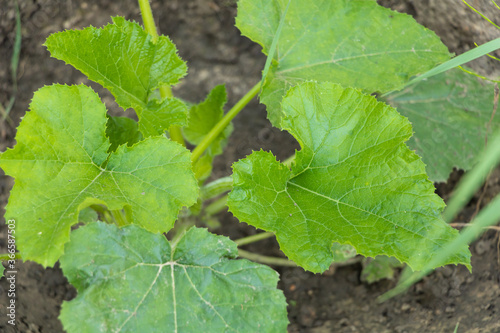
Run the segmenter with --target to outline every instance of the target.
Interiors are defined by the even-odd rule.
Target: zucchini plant
[[[238,257],[237,243],[193,225],[196,217],[207,213],[207,202],[226,203],[233,216],[268,233],[254,239],[275,235],[283,252],[297,265],[311,272],[325,272],[346,246],[364,257],[390,256],[418,271],[459,234],[440,217],[445,204],[434,192],[433,182],[445,179],[453,167],[469,168],[488,128],[482,125],[490,120],[494,89],[458,70],[442,74],[405,89],[411,78],[451,59],[451,55],[435,34],[416,23],[410,16],[381,7],[374,1],[239,0],[236,25],[244,35],[261,45],[268,59],[261,81],[224,115],[225,86],[216,86],[202,103],[192,105],[173,96],[171,89],[186,73],[187,68],[169,37],[157,35],[148,0],[139,0],[144,26],[117,16],[105,27],[63,31],[50,36],[45,44],[53,57],[65,61],[111,92],[120,108],[134,110],[139,120],[110,116],[98,95],[89,86],[56,84],[38,89],[17,131],[16,146],[1,154],[0,167],[16,180],[6,210],[6,219],[15,220],[19,257],[49,267],[60,261],[62,271],[79,293],[75,299],[63,303],[60,318],[67,332],[186,332],[203,331],[286,332],[287,320],[285,295],[275,287],[279,276],[270,267]],[[233,165],[233,176],[208,182],[214,156],[221,154],[231,136],[231,120],[256,95],[266,106],[270,123],[294,136],[302,148],[286,162],[279,162],[271,152],[256,151]],[[470,268],[470,251],[463,244],[442,264],[462,264]],[[444,142],[455,145],[457,155],[450,157]],[[468,95],[466,106],[454,101]],[[381,94],[390,105],[373,97]],[[186,147],[186,141],[195,147],[191,152]],[[450,162],[446,165],[437,163],[443,158]],[[439,135],[428,135],[433,127]]]

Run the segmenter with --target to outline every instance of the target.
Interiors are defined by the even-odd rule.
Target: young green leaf
[[[188,125],[182,129],[186,138],[192,145],[198,145],[201,141],[220,120],[224,114],[223,108],[227,101],[226,91],[224,85],[219,85],[212,89],[212,90],[204,101],[191,107],[189,111],[189,116]],[[232,124],[226,128],[208,148],[207,153],[213,156],[221,154],[228,138],[232,131]]]
[[[411,121],[415,132],[414,136],[409,140],[408,145],[416,151],[427,165],[426,169],[432,181],[446,181],[454,166],[466,170],[470,170],[476,161],[476,155],[485,145],[485,138],[492,133],[491,129],[498,128],[500,124],[500,112],[493,113],[494,86],[483,80],[478,79],[458,69],[454,69],[430,78],[404,90],[387,96],[387,101]]]
[[[187,118],[187,108],[180,100],[173,98],[167,98],[163,100],[150,99],[152,92],[162,86],[176,84],[186,73],[187,68],[185,64],[178,56],[174,45],[166,36],[160,36],[155,44],[150,37],[137,23],[128,21],[121,17],[113,17],[113,24],[109,24],[102,28],[91,27],[81,30],[70,30],[50,35],[45,44],[52,56],[74,66],[92,80],[107,88],[114,96],[118,105],[124,109],[133,108],[139,117],[139,128],[144,137],[155,136],[162,133],[172,125],[185,125]]]
[[[438,64],[449,59],[450,55],[447,49],[435,34],[416,23],[414,19],[407,15],[391,11],[378,5],[375,1],[347,0],[325,1],[294,0],[290,4],[277,46],[274,63],[269,72],[260,99],[268,108],[269,118],[276,127],[281,122],[279,109],[282,98],[289,88],[305,80],[330,81],[363,89],[367,92],[386,92],[400,88],[412,76],[426,71]],[[261,45],[264,53],[268,53],[288,0],[239,0],[238,5],[238,14],[236,25],[244,35]]]
[[[302,148],[297,154],[291,171],[270,153],[259,151],[234,164],[234,186],[228,201],[229,209],[239,219],[264,230],[274,232],[284,253],[299,265],[312,272],[321,272],[327,269],[332,261],[332,243],[351,244],[359,254],[372,257],[379,255],[393,256],[417,270],[424,266],[432,255],[457,236],[458,232],[447,225],[439,215],[445,204],[434,192],[434,187],[425,174],[424,165],[416,154],[409,150],[404,143],[411,135],[411,124],[392,108],[352,88],[344,89],[337,84],[308,82],[291,89],[283,100],[283,119],[281,125],[298,140]],[[470,255],[467,246],[463,246],[446,263],[461,263],[470,267]]]
[[[83,208],[85,209],[80,210],[78,220],[79,223],[83,223],[87,224],[89,223],[98,221],[98,216],[97,212],[93,209],[89,207]]]
[[[378,256],[374,258],[365,258],[363,261],[363,268],[360,279],[370,284],[379,281],[383,279],[393,279],[395,269],[403,266],[399,261],[392,257],[382,256]]]
[[[286,332],[287,323],[286,302],[283,293],[276,288],[278,274],[267,266],[243,260],[233,260],[238,253],[236,244],[225,237],[213,235],[205,229],[191,228],[175,243],[169,243],[163,235],[151,233],[134,225],[121,228],[101,223],[93,223],[74,231],[61,259],[61,266],[70,283],[76,287],[78,295],[73,301],[63,303],[60,318],[68,332],[275,332]]]
[[[16,179],[5,214],[21,221],[16,230],[18,245],[24,259],[37,261],[45,266],[53,265],[63,252],[64,243],[68,242],[71,225],[77,223],[80,210],[93,204],[105,204],[111,211],[125,208],[134,222],[154,232],[166,232],[171,228],[182,206],[194,204],[198,195],[197,184],[191,169],[190,153],[182,146],[163,137],[149,138],[130,147],[122,145],[114,152],[107,154],[110,144],[105,134],[107,120],[105,107],[90,87],[54,85],[42,88],[35,93],[31,105],[31,111],[26,114],[17,131],[17,145],[0,156],[0,165],[6,173]]]
[[[0,262],[0,277],[1,279],[4,275],[5,267],[4,267],[2,262]]]
[[[183,133],[188,142],[194,145],[198,145],[202,140],[219,121],[223,118],[224,114],[223,108],[227,100],[225,85],[219,85],[212,89],[212,90],[204,101],[191,107],[189,111],[189,116],[188,125],[183,129]],[[233,129],[232,123],[228,125],[225,129],[213,142],[207,149],[205,154],[196,162],[194,167],[197,179],[204,180],[210,175],[212,167],[212,161],[214,156],[221,154]]]
[[[106,135],[109,139],[111,145],[108,152],[116,151],[119,145],[127,144],[129,147],[142,140],[143,136],[139,130],[137,122],[132,119],[125,117],[120,117],[108,116],[106,131]]]

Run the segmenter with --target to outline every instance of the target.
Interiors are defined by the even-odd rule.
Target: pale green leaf
[[[117,227],[101,223],[94,223],[81,228],[72,233],[71,238],[61,259],[61,266],[70,283],[76,287],[78,295],[73,301],[63,303],[60,318],[67,332],[280,332],[286,332],[287,323],[286,302],[282,291],[277,289],[278,274],[267,266],[244,260],[233,260],[238,254],[236,244],[225,237],[213,235],[204,229],[191,228],[173,245],[163,235],[151,233],[136,226]]]
[[[500,111],[493,116],[494,85],[478,79],[458,69],[454,69],[441,74],[437,75],[399,92],[387,96],[387,101],[411,121],[415,134],[407,144],[419,154],[426,165],[426,169],[431,181],[446,181],[450,173],[454,167],[466,170],[470,170],[476,161],[476,155],[485,145],[487,136],[492,134],[492,130],[500,126]]]
[[[283,252],[299,265],[310,271],[319,272],[327,270],[333,259],[332,242],[352,245],[358,253],[367,256],[385,255],[392,256],[418,270],[449,241],[455,239],[458,232],[446,224],[439,216],[445,204],[434,192],[434,187],[425,174],[424,165],[416,154],[408,149],[404,143],[411,135],[411,124],[392,108],[352,88],[344,89],[339,85],[328,83],[321,84],[308,82],[291,89],[283,101],[283,116],[282,126],[298,140],[302,148],[297,154],[291,171],[268,152],[256,152],[234,164],[234,187],[229,196],[229,209],[239,219],[261,229],[274,232]],[[469,266],[470,253],[464,245],[446,263],[461,263]]]
[[[71,225],[77,223],[80,210],[93,204],[104,204],[111,210],[125,209],[132,212],[133,222],[155,232],[166,232],[171,228],[182,206],[193,204],[198,196],[197,184],[191,169],[190,153],[182,146],[163,137],[149,138],[130,147],[122,145],[114,152],[107,154],[110,144],[105,134],[107,120],[105,107],[92,89],[86,86],[67,86],[56,85],[42,88],[35,93],[31,105],[31,111],[27,112],[17,131],[16,146],[1,154],[0,165],[6,173],[16,179],[6,210],[6,217],[14,217],[20,222],[16,230],[18,247],[24,259],[36,261],[46,266],[53,265],[62,253],[64,244],[68,241]]]
[[[333,262],[337,263],[344,262],[356,256],[357,254],[355,248],[348,244],[340,244],[336,242],[334,242],[332,246]]]
[[[223,118],[224,114],[223,108],[227,100],[225,85],[219,85],[212,89],[212,90],[204,101],[191,107],[189,111],[189,116],[188,125],[183,128],[183,133],[188,142],[194,145],[198,145],[202,140],[219,121]],[[212,170],[212,165],[213,157],[222,153],[228,139],[232,132],[233,127],[230,123],[214,140],[211,145],[207,148],[206,152],[195,164],[194,169],[198,180],[205,180],[209,176]]]
[[[1,279],[4,275],[5,267],[2,265],[4,264],[0,262],[0,277]]]
[[[361,273],[360,279],[370,284],[379,281],[383,279],[393,279],[396,267],[397,268],[404,266],[399,261],[392,257],[382,256],[378,256],[374,258],[365,258],[363,261],[363,269]]]
[[[202,182],[204,182],[211,174],[212,170],[213,156],[206,154],[205,154],[195,162],[193,166],[193,170],[197,179]]]
[[[84,223],[88,223],[95,222],[98,220],[98,216],[97,212],[93,209],[89,207],[87,207],[79,211],[78,223],[79,222]]]
[[[185,64],[178,56],[174,45],[166,36],[160,36],[155,44],[152,39],[137,23],[128,21],[121,17],[113,17],[113,24],[109,24],[102,28],[89,27],[82,30],[70,30],[53,34],[48,38],[45,44],[53,57],[62,60],[78,69],[90,79],[100,84],[109,90],[114,96],[118,105],[124,109],[133,108],[139,117],[139,128],[145,137],[154,136],[162,133],[172,125],[185,125],[187,118],[187,108],[181,101],[174,98],[167,98],[163,100],[151,99],[153,91],[164,85],[175,85],[186,73],[187,68]]]
[[[111,145],[108,152],[116,151],[119,145],[127,144],[129,147],[143,139],[141,132],[139,130],[137,122],[132,119],[125,117],[120,117],[108,116],[106,131],[106,135],[109,139]]]
[[[416,23],[414,19],[407,15],[395,12],[380,6],[374,1],[358,0],[315,1],[303,0],[294,0],[290,4],[277,45],[273,64],[268,74],[260,99],[268,108],[269,118],[276,127],[280,121],[279,109],[282,98],[290,87],[305,80],[329,81],[359,88],[367,92],[386,92],[400,88],[414,75],[427,71],[436,65],[449,59],[450,55],[446,47],[435,34]],[[239,0],[238,5],[238,14],[236,24],[243,34],[261,45],[264,53],[268,54],[282,15],[289,0]]]

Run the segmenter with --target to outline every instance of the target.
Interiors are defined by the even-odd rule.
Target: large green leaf
[[[491,130],[500,126],[500,111],[493,116],[494,86],[458,69],[454,69],[430,78],[400,92],[389,95],[387,99],[390,104],[397,108],[400,113],[408,117],[416,134],[409,140],[408,145],[416,151],[427,165],[427,172],[432,181],[446,181],[454,166],[469,171],[476,161],[475,156],[485,145],[487,135],[491,135]]]
[[[154,234],[135,226],[129,226],[119,229],[112,225],[94,223],[74,231],[61,259],[61,266],[65,275],[78,291],[76,299],[63,303],[60,318],[67,332],[252,332],[286,332],[287,323],[286,302],[283,293],[276,288],[278,274],[269,267],[244,260],[233,260],[238,254],[236,244],[225,237],[213,235],[204,229],[192,228],[173,244],[162,235]]]
[[[280,120],[279,108],[283,96],[290,87],[305,80],[329,81],[360,88],[368,92],[385,92],[400,88],[412,76],[426,71],[438,64],[449,59],[450,55],[447,49],[435,34],[416,23],[414,19],[407,15],[391,11],[378,5],[375,1],[357,0],[322,0],[318,1],[300,0],[292,0],[277,45],[273,64],[268,74],[261,96],[261,101],[268,106],[269,118],[274,125],[278,127]],[[240,0],[238,4],[238,14],[236,24],[243,34],[263,46],[263,51],[267,56],[288,0]]]
[[[197,146],[202,140],[223,117],[224,113],[223,108],[227,100],[226,90],[224,85],[219,85],[212,89],[212,90],[204,101],[191,107],[189,111],[189,116],[188,125],[183,128],[183,134],[190,143]],[[214,140],[200,159],[198,159],[194,167],[198,180],[205,180],[211,174],[213,157],[222,153],[224,147],[226,146],[228,137],[232,134],[233,127],[231,123]]]
[[[182,102],[174,98],[167,98],[161,101],[150,97],[153,91],[162,86],[176,84],[186,73],[187,68],[185,64],[178,56],[174,45],[166,36],[160,36],[155,44],[150,37],[137,23],[127,21],[121,17],[113,17],[113,24],[109,24],[101,29],[91,27],[81,30],[70,30],[50,35],[45,44],[53,57],[62,60],[78,69],[90,79],[101,84],[113,94],[118,104],[124,109],[133,108],[139,117],[139,128],[145,137],[153,136],[163,133],[172,124],[185,125],[187,118],[187,108]]]
[[[191,169],[190,153],[182,146],[163,137],[149,138],[130,147],[122,144],[115,152],[107,153],[110,144],[105,135],[106,125],[106,110],[96,93],[86,86],[67,86],[55,85],[42,88],[35,93],[31,105],[31,111],[26,114],[17,131],[16,146],[1,154],[0,165],[6,173],[16,179],[6,210],[6,216],[20,222],[16,230],[18,247],[24,259],[36,261],[46,266],[53,265],[62,253],[64,244],[68,241],[71,225],[77,223],[80,210],[92,204],[105,204],[112,210],[125,208],[133,222],[155,232],[165,232],[171,228],[180,209],[195,202],[198,194],[197,184]]]
[[[434,193],[434,187],[425,174],[424,166],[419,157],[403,143],[411,136],[411,124],[392,108],[352,88],[344,89],[337,84],[308,82],[291,89],[283,101],[283,119],[281,125],[298,140],[302,148],[296,155],[296,159],[291,171],[270,153],[259,151],[234,164],[234,187],[229,196],[229,209],[237,218],[261,229],[274,232],[284,253],[302,267],[315,273],[327,270],[332,260],[332,241],[352,245],[358,253],[366,256],[387,255],[407,263],[415,270],[422,268],[434,254],[439,252],[447,242],[459,235],[439,217],[445,203]],[[447,263],[461,263],[469,266],[470,253],[464,245]]]

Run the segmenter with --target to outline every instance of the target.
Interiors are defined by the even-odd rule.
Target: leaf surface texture
[[[118,230],[117,226],[95,223],[75,231],[60,262],[65,275],[78,291],[78,296],[72,301],[63,303],[60,318],[68,332],[166,332],[286,332],[287,323],[286,302],[282,291],[277,289],[278,274],[269,267],[244,260],[231,260],[237,257],[237,245],[225,237],[213,235],[205,229],[191,228],[173,245],[163,235],[153,234],[136,226],[127,226]]]
[[[410,123],[392,108],[352,88],[344,89],[337,84],[308,82],[291,89],[283,101],[283,115],[282,126],[298,140],[302,148],[297,154],[292,170],[277,161],[271,153],[259,151],[234,164],[234,186],[228,201],[230,211],[239,219],[261,229],[274,232],[284,253],[302,267],[313,272],[326,271],[333,260],[332,243],[350,244],[362,255],[372,257],[379,255],[392,256],[418,270],[449,241],[457,236],[458,232],[447,225],[439,216],[445,204],[434,192],[434,187],[427,177],[421,159],[404,144],[412,134]],[[448,262],[469,265],[470,255],[467,247],[462,247]]]
[[[419,154],[426,165],[426,169],[430,179],[436,182],[442,182],[446,181],[454,167],[466,170],[470,170],[476,162],[476,156],[485,146],[488,137],[492,134],[494,129],[500,127],[500,112],[493,113],[494,86],[458,69],[453,69],[442,74],[435,76],[399,92],[387,96],[387,101],[411,121],[415,134],[407,144]]]
[[[380,6],[375,1],[357,0],[322,0],[318,1],[300,0],[292,0],[278,41],[273,63],[267,76],[261,95],[261,101],[268,107],[268,116],[273,125],[279,127],[281,115],[279,111],[281,100],[289,88],[305,80],[328,81],[359,88],[369,93],[376,92],[386,92],[400,88],[412,76],[424,72],[449,59],[450,55],[446,47],[434,33],[420,25],[411,17]],[[288,0],[240,0],[238,4],[238,15],[235,23],[243,34],[263,47],[263,51],[267,56]]]
[[[62,253],[64,244],[68,241],[71,226],[78,222],[79,210],[94,204],[104,204],[111,210],[125,209],[132,221],[154,232],[166,232],[171,228],[181,207],[195,203],[198,193],[198,186],[191,169],[190,154],[184,147],[163,137],[148,138],[130,147],[123,145],[109,154],[110,143],[105,134],[107,120],[105,107],[91,88],[82,85],[76,86],[55,85],[42,88],[34,94],[30,109],[17,129],[16,146],[1,154],[0,165],[7,174],[16,179],[6,210],[6,215],[20,221],[16,231],[18,235],[18,245],[24,259],[36,261],[46,266],[53,265]]]
[[[173,98],[159,100],[152,97],[155,90],[164,85],[174,85],[186,74],[187,68],[185,63],[179,58],[174,44],[166,36],[160,36],[155,44],[152,39],[137,23],[128,21],[121,17],[113,17],[113,24],[109,24],[102,28],[89,27],[82,30],[70,30],[53,34],[49,36],[45,44],[53,57],[64,61],[81,71],[90,79],[100,84],[111,92],[115,98],[118,105],[124,109],[133,108],[139,117],[139,129],[145,137],[161,134],[172,125],[185,125],[187,120],[187,108],[180,100]]]

